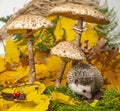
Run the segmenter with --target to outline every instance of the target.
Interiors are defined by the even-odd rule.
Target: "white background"
[[[30,1],[32,0],[0,0],[0,17],[4,17],[8,15],[14,14],[18,9],[23,7],[24,5],[25,4],[29,2]],[[120,19],[119,21],[120,17],[120,0],[108,0],[108,4],[110,8],[114,7],[116,9],[114,9],[116,12],[118,20],[118,25],[116,29],[118,31],[120,31]],[[4,55],[4,50],[2,44],[0,44],[0,55]],[[1,21],[0,23],[0,28],[4,25]],[[101,0],[102,3],[104,0]]]

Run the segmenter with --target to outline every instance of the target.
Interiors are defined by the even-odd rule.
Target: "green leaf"
[[[99,101],[100,100],[95,99],[91,104],[90,102],[90,106],[95,107],[96,105]]]
[[[1,21],[6,23],[9,19],[10,19],[11,15],[5,17],[1,17],[0,20]]]

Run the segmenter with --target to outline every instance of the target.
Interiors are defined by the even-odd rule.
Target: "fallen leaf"
[[[117,47],[113,47],[109,52],[109,56],[110,54],[109,60],[112,59],[114,59],[119,53],[119,48]]]
[[[80,104],[81,103],[75,100],[69,96],[62,94],[64,93],[57,92],[53,92],[52,95],[53,98],[51,99],[65,104],[73,105],[76,106]]]
[[[5,56],[5,60],[10,63],[19,63],[20,59],[19,58],[19,54],[18,49],[13,40],[9,38],[6,42],[5,51],[6,52]]]
[[[93,107],[97,106],[95,105],[100,101],[96,99],[91,103],[89,104]]]
[[[5,71],[6,69],[6,60],[2,57],[0,57],[0,73]]]

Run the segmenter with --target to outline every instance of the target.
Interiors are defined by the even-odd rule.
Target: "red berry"
[[[18,98],[20,96],[20,92],[17,92],[13,94],[13,97]]]
[[[18,98],[20,96],[20,92],[17,92],[16,95]]]
[[[13,96],[14,97],[16,98],[16,93],[14,93]]]

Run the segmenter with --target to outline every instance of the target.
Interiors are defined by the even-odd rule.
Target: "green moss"
[[[86,109],[84,109],[84,110],[77,106],[73,106],[67,105],[54,101],[52,102],[53,106],[53,111],[86,111]]]
[[[78,106],[73,106],[64,104],[57,101],[53,101],[51,102],[52,106],[52,111],[120,111],[120,94],[119,94],[113,89],[109,89],[111,90],[105,90],[103,96],[104,97],[100,100],[99,101],[96,105],[95,107],[92,107],[89,102],[85,101],[81,101],[81,104]],[[81,99],[81,97],[79,95],[73,94],[71,90],[67,87],[69,86],[63,86],[59,88],[56,88],[49,86],[48,85],[44,93],[49,96],[51,96],[51,94],[53,91],[57,91],[66,94],[64,95],[68,95],[75,99],[75,100],[80,101]]]
[[[65,86],[59,87],[59,88],[51,86],[47,86],[45,92],[44,90],[44,94],[49,95],[47,96],[51,96],[51,93],[54,91],[60,92],[65,94],[66,95],[70,96],[70,97],[74,98],[74,99],[79,101],[80,99],[80,95],[74,94],[73,93],[68,87],[67,85]]]

